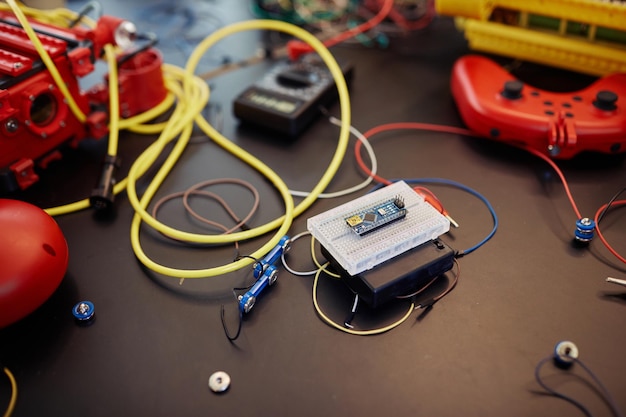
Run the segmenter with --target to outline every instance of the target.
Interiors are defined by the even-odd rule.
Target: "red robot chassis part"
[[[532,148],[556,159],[569,159],[581,152],[586,151],[608,154],[626,153],[626,106],[623,101],[626,97],[626,74],[612,74],[599,79],[583,90],[561,93],[541,90],[525,84],[515,78],[496,63],[485,57],[476,55],[466,55],[455,62],[451,82],[452,93],[465,124],[472,130],[494,140]]]
[[[85,138],[101,138],[108,133],[108,95],[106,86],[96,86],[88,92],[81,91],[78,79],[94,71],[95,60],[100,57],[104,44],[113,42],[113,33],[122,20],[117,18],[106,16],[99,19],[95,29],[82,27],[62,28],[34,21],[31,24],[42,44],[57,68],[75,102],[87,118],[84,123],[76,118],[27,35],[11,13],[0,13],[0,194],[26,188],[38,181],[37,168],[45,168],[50,161],[60,157],[59,146],[66,144],[74,147]],[[167,95],[161,70],[162,58],[158,51],[151,48],[136,55],[119,67],[120,103],[121,117],[129,117],[147,110],[160,103]]]

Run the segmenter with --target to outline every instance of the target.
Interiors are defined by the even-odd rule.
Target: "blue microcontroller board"
[[[357,235],[361,236],[387,224],[405,217],[407,213],[404,202],[401,198],[397,197],[385,201],[377,205],[345,218],[346,223]]]

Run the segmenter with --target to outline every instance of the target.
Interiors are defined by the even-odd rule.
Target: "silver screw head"
[[[208,383],[209,388],[216,393],[220,393],[226,391],[229,387],[231,382],[231,378],[226,372],[222,371],[217,371],[210,376]]]

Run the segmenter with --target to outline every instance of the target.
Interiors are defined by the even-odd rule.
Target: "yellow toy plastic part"
[[[534,31],[527,29],[474,20],[466,20],[462,25],[469,43],[470,48],[553,66],[598,76],[620,72],[626,72],[626,50],[621,50],[611,47]]]
[[[437,0],[436,5],[438,13],[457,17],[456,22],[458,27],[464,31],[471,49],[512,57],[599,76],[617,72],[626,72],[626,3],[592,0]]]

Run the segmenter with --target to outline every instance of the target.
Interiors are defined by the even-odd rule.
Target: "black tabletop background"
[[[525,152],[491,141],[448,134],[405,130],[377,135],[371,140],[378,159],[379,173],[388,178],[439,177],[457,181],[482,193],[491,202],[500,220],[496,236],[473,253],[459,260],[459,285],[426,314],[415,313],[403,324],[390,332],[368,337],[349,335],[323,324],[312,307],[312,277],[296,277],[281,269],[277,284],[267,291],[244,321],[240,338],[232,344],[225,336],[220,319],[221,304],[233,319],[232,288],[251,283],[250,270],[183,283],[148,271],[137,261],[129,242],[132,208],[124,194],[116,199],[116,216],[103,219],[88,211],[56,217],[69,245],[70,259],[67,274],[53,297],[28,318],[0,331],[0,361],[14,372],[20,390],[14,416],[321,416],[360,415],[483,416],[556,416],[581,414],[571,404],[545,395],[534,379],[535,366],[563,339],[577,343],[581,358],[602,380],[622,410],[626,410],[625,384],[626,306],[624,291],[604,281],[607,276],[623,278],[626,271],[597,241],[583,249],[572,246],[575,217],[557,176],[545,162]],[[362,131],[387,122],[419,122],[463,126],[449,89],[451,65],[470,50],[450,18],[440,17],[426,30],[393,39],[387,49],[351,44],[332,48],[336,57],[354,64],[354,78],[350,87],[353,124]],[[309,190],[321,176],[336,147],[338,129],[321,118],[295,141],[287,142],[267,133],[241,126],[231,113],[232,98],[268,71],[268,62],[214,78],[211,99],[212,112],[222,111],[224,135],[271,166],[294,189]],[[158,195],[170,194],[207,179],[240,178],[252,182],[261,192],[261,206],[253,221],[258,225],[282,215],[282,201],[267,180],[200,134],[192,142]],[[40,182],[27,191],[9,196],[49,207],[86,197],[96,181],[106,142],[86,141],[45,172]],[[590,216],[626,183],[623,157],[585,155],[560,163],[582,213]],[[471,248],[492,229],[492,218],[483,203],[472,195],[450,186],[431,186],[460,226],[442,238],[455,249]],[[144,228],[141,241],[150,256],[169,266],[196,268],[225,264],[233,255],[233,247],[191,248],[163,240],[158,234]],[[610,415],[609,409],[579,366],[565,372],[548,365],[542,370],[547,382],[588,406],[595,416]],[[515,74],[543,88],[579,89],[594,80],[590,77],[523,62]],[[330,316],[341,322],[349,310],[353,297],[342,283],[323,278],[320,282],[319,301]],[[242,59],[273,36],[251,32],[228,39],[213,52],[211,65],[223,58]],[[363,308],[354,323],[364,328],[388,324],[407,311],[407,302],[395,302],[374,311]],[[252,17],[246,1],[201,2],[225,24]],[[121,139],[122,175],[153,138],[123,132]],[[617,209],[603,222],[606,236],[622,254],[626,249],[626,216]],[[363,180],[350,149],[328,191],[340,190]],[[292,223],[291,236],[306,230],[306,219],[355,198],[360,194],[318,201]],[[104,4],[105,12],[135,19],[152,3],[111,1]],[[76,326],[70,310],[79,300],[92,300],[97,316],[92,326]],[[311,269],[308,238],[296,241],[287,257],[294,269]],[[206,386],[210,375],[221,369],[233,379],[229,390],[218,396]],[[179,206],[169,204],[160,214],[163,221],[183,227],[189,224]],[[163,43],[166,61],[183,66],[187,50]],[[223,191],[242,206],[250,204],[246,193],[228,188]],[[242,244],[241,253],[251,252],[267,240],[263,237]],[[9,384],[0,379],[0,405],[9,402]]]

